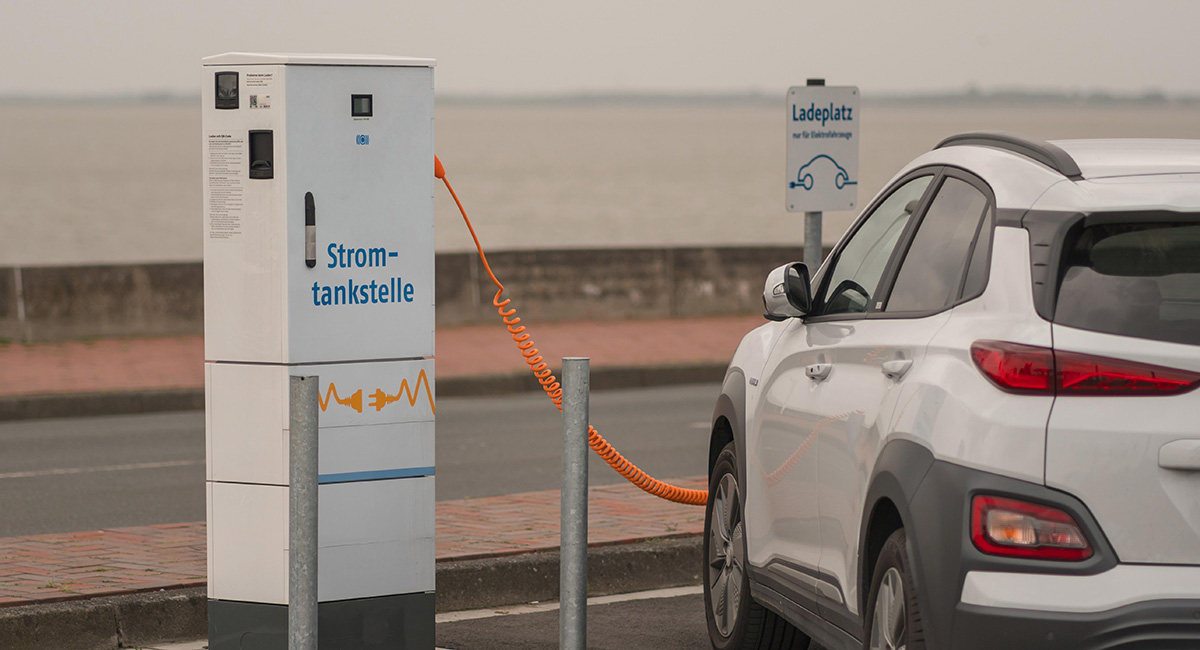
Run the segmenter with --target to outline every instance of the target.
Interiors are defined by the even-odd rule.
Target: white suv
[[[1037,649],[1200,648],[1200,390],[1200,249],[1200,141],[1148,140],[1032,141],[1001,133],[952,136],[902,169],[855,222],[811,281],[803,263],[773,270],[763,293],[769,323],[747,334],[733,357],[714,413],[705,542],[705,598],[714,648],[805,648],[812,640],[828,648]]]

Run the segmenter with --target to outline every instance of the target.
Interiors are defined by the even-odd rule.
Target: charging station
[[[209,649],[286,649],[288,624],[289,376],[318,375],[320,382],[318,502],[318,629],[321,648],[434,648],[434,136],[433,60],[394,57],[228,53],[203,59],[202,98]]]

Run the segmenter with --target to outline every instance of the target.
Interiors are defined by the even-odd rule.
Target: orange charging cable
[[[489,276],[498,289],[493,299],[493,303],[530,369],[558,410],[562,411],[562,387],[539,352],[525,327],[517,316],[515,307],[509,307],[511,299],[501,299],[504,287],[491,269],[478,238],[462,204],[447,178],[441,161],[435,155],[435,177],[442,180],[455,202],[474,241],[480,258]],[[677,487],[653,478],[625,458],[589,424],[588,431],[589,446],[617,472],[644,491],[667,500],[688,505],[706,505],[708,491]]]

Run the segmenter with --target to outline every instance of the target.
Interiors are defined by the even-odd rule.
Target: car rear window
[[[1063,273],[1054,318],[1056,323],[1088,330],[1170,342],[1200,345],[1200,223],[1192,222],[1125,223],[1097,225],[1083,228],[1078,238],[1065,244]]]

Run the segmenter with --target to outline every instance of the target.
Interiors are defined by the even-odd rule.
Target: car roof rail
[[[950,146],[971,145],[992,147],[1012,152],[1026,157],[1047,166],[1073,181],[1083,180],[1083,175],[1077,163],[1065,150],[1049,142],[1027,138],[1014,134],[1002,132],[970,132],[947,137],[933,148],[938,149]]]

